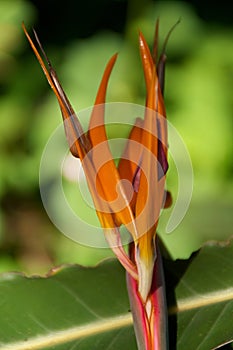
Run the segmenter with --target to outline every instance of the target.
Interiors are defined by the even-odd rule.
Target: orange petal
[[[166,114],[164,102],[163,98],[159,84],[155,65],[152,58],[149,48],[143,35],[140,32],[139,38],[140,50],[145,79],[146,84],[147,94],[146,107],[153,109],[158,112],[157,117],[158,121],[160,125],[160,140],[162,144],[165,155],[167,155],[167,131]],[[153,84],[153,89],[155,90],[155,94],[151,89],[151,84]],[[153,74],[155,75],[154,83],[152,82]]]
[[[139,45],[141,56],[146,84],[147,94],[150,90],[152,80],[153,72],[156,68],[148,46],[146,41],[141,32],[139,35]],[[155,103],[155,107],[158,112],[164,116],[165,116],[165,109],[163,100],[159,85],[156,78],[154,88],[158,90],[157,92],[156,99],[153,104]],[[148,103],[145,105],[149,108],[154,108]]]
[[[118,171],[121,179],[128,180],[130,184],[134,187],[133,197],[131,198],[130,205],[133,211],[135,206],[138,189],[136,189],[134,185],[135,179],[138,169],[140,163],[142,150],[141,145],[141,139],[143,123],[143,119],[137,118],[134,126],[131,131],[129,136],[129,140],[127,143],[124,151],[118,165]],[[126,193],[127,195],[127,190]]]
[[[142,35],[140,38],[140,48],[147,90],[147,98],[144,125],[141,137],[141,142],[144,147],[142,153],[141,172],[140,181],[135,210],[136,216],[137,229],[140,234],[140,236],[136,242],[135,258],[139,276],[138,285],[138,289],[144,302],[149,294],[152,281],[154,263],[156,258],[156,250],[154,244],[155,234],[163,199],[164,187],[164,175],[159,182],[159,156],[158,152],[159,148],[159,130],[162,136],[161,142],[164,148],[164,141],[166,137],[165,130],[166,124],[161,125],[161,121],[167,121],[159,114],[164,112],[164,104],[159,85],[158,78],[155,66],[151,64],[152,60],[148,47]],[[160,130],[157,129],[159,125]]]
[[[146,85],[146,90],[149,91],[151,83],[153,70],[154,68],[154,64],[153,59],[150,52],[149,48],[143,35],[140,31],[139,34],[139,47],[142,61],[143,65],[144,74]]]
[[[127,142],[126,146],[118,165],[118,170],[121,178],[129,180],[132,183],[137,168],[141,157],[141,139],[143,123],[143,119],[137,118],[135,124],[130,133],[128,140],[132,141],[134,142]],[[137,147],[136,149],[137,143],[139,147]]]
[[[109,78],[117,58],[117,54],[116,54],[111,57],[105,69],[103,77],[100,84],[95,102],[95,104],[90,120],[89,125],[89,129],[88,133],[93,147],[98,144],[107,140],[107,137],[104,122],[104,114],[106,94]]]
[[[99,200],[108,203],[111,213],[113,213],[115,218],[115,224],[118,225],[122,223],[130,226],[129,230],[135,237],[134,217],[116,166],[112,158],[112,155],[108,144],[104,122],[105,103],[107,84],[114,64],[117,56],[115,54],[110,60],[106,67],[97,95],[96,101],[93,110],[90,121],[88,134],[92,145],[91,156],[92,162],[96,170],[96,189],[97,191],[95,195],[100,197]]]

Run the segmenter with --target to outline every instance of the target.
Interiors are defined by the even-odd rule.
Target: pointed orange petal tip
[[[108,62],[104,72],[103,77],[100,84],[96,98],[95,103],[95,105],[105,103],[106,92],[108,83],[110,76],[111,73],[115,63],[118,56],[118,53],[115,53],[110,59]]]
[[[155,69],[155,68],[152,56],[151,55],[150,50],[144,37],[142,33],[140,31],[139,33],[139,46],[142,62],[144,74],[146,85],[147,92],[148,94],[151,84],[151,83],[153,72]]]
[[[144,59],[148,59],[150,63],[151,67],[153,67],[153,60],[151,56],[149,48],[146,40],[144,36],[140,30],[139,33],[139,43],[140,51],[142,56],[142,60],[144,57]]]
[[[95,105],[93,109],[89,123],[88,134],[93,147],[98,144],[107,140],[107,137],[104,122],[104,105],[106,98],[107,88],[109,79],[113,68],[117,58],[118,54],[116,52],[110,59],[107,64],[100,84],[98,90],[95,102]],[[98,105],[103,105],[99,107],[95,107]]]

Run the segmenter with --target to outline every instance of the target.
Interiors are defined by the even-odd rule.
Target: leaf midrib
[[[26,341],[14,342],[0,347],[0,350],[36,350],[42,349],[45,347],[60,345],[84,337],[88,337],[100,333],[111,331],[119,328],[126,327],[132,324],[132,316],[130,312],[124,315],[120,315],[116,317],[108,318],[86,324],[82,326],[74,327],[63,330],[51,332],[46,335],[37,336]]]
[[[233,300],[233,288],[229,288],[218,291],[212,292],[211,292],[204,294],[198,294],[197,296],[190,298],[185,298],[178,301],[177,306],[172,306],[169,310],[169,314],[173,314],[181,312],[188,311],[211,305]]]
[[[128,312],[127,314],[119,315],[115,317],[108,318],[86,324],[82,326],[74,327],[63,330],[51,332],[46,335],[37,336],[26,341],[15,342],[4,345],[0,347],[0,350],[37,350],[42,349],[45,347],[60,345],[71,341],[101,333],[111,331],[120,328],[130,326],[133,324],[132,315]],[[200,294],[195,297],[178,300],[177,306],[171,307],[169,310],[169,314],[173,314],[191,310],[217,303],[233,300],[233,288],[228,288],[228,289],[202,295]]]

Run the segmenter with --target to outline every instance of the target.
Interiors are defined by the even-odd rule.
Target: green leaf
[[[47,278],[34,277],[28,278],[20,274],[12,273],[6,273],[1,276],[0,285],[1,314],[0,319],[0,349],[24,350],[29,349],[106,349],[111,343],[111,349],[118,349],[121,343],[123,349],[131,349],[137,347],[132,326],[132,322],[125,285],[125,277],[124,270],[116,260],[107,260],[95,268],[87,268],[79,266],[65,266],[53,270]]]
[[[125,274],[123,269],[116,260],[110,259],[103,262],[95,268],[86,268],[75,265],[56,268],[46,278],[38,277],[27,278],[21,274],[13,273],[4,273],[0,279],[0,299],[1,305],[0,328],[0,350],[54,349],[58,350],[111,349],[136,349],[136,344],[125,284]],[[215,245],[205,247],[189,261],[182,261],[165,263],[170,315],[170,330],[171,334],[178,328],[173,340],[171,338],[171,348],[195,350],[210,350],[222,344],[233,340],[233,277],[232,273],[233,263],[232,259],[233,244],[222,247]]]
[[[170,308],[171,320],[173,315],[177,315],[177,350],[208,350],[216,348],[218,345],[233,341],[233,262],[232,258],[233,254],[233,243],[227,245],[223,246],[212,243],[202,248],[199,253],[192,258],[191,261],[179,261],[171,264],[167,273],[167,280],[171,277],[173,286],[177,283],[175,290],[175,295],[170,294],[167,300],[176,300],[177,306],[173,304]],[[166,288],[170,291],[172,286]]]

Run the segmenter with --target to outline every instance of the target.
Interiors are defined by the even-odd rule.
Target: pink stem
[[[157,257],[155,263],[151,291],[145,304],[143,303],[138,291],[138,285],[136,280],[127,272],[126,273],[127,285],[130,303],[134,322],[134,326],[137,343],[139,350],[168,350],[168,337],[167,314],[167,310],[165,290],[165,285],[163,272],[162,259],[160,254],[157,240],[156,239]]]

